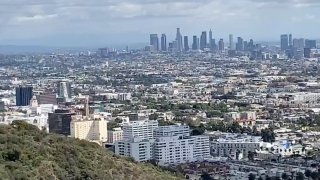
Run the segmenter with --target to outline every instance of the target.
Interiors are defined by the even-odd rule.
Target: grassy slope
[[[132,179],[137,180],[168,180],[181,179],[159,169],[150,165],[134,163],[124,158],[118,157],[94,143],[68,138],[39,131],[36,127],[32,126],[20,121],[17,121],[11,126],[0,125],[0,179],[105,179],[128,180]]]

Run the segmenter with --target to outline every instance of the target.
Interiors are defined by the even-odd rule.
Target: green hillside
[[[167,180],[182,179],[172,175],[171,173],[163,171],[151,165],[145,164],[138,164],[126,159],[117,156],[94,143],[63,137],[58,135],[48,134],[39,130],[34,126],[25,123],[21,121],[15,121],[11,126],[0,125],[0,179],[64,179],[78,180],[83,179],[130,180]]]

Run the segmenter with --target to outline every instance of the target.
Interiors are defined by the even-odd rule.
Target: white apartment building
[[[260,137],[250,136],[238,134],[233,134],[227,133],[218,139],[212,141],[211,144],[211,155],[215,156],[216,157],[228,157],[232,159],[240,159],[245,158],[247,157],[249,152],[255,152],[259,150],[260,150],[260,146],[262,143],[262,141]]]
[[[71,121],[70,125],[71,137],[96,142],[100,144],[107,141],[108,136],[107,131],[107,122],[104,118],[100,117],[101,118],[89,117],[84,117],[79,119],[75,118]]]
[[[154,138],[161,137],[181,136],[185,137],[186,136],[190,136],[190,130],[189,126],[185,125],[172,125],[170,126],[160,126],[154,130]]]
[[[154,140],[148,140],[140,138],[134,138],[130,140],[125,140],[115,142],[115,154],[128,157],[132,157],[135,161],[140,162],[148,161],[148,160],[152,159],[153,154],[153,150],[152,149]]]
[[[154,122],[153,126],[149,125],[151,128],[154,135],[154,139],[150,138],[150,133],[146,133],[143,139],[143,133],[139,132],[141,136],[138,138],[134,138],[132,135],[131,138],[124,138],[123,140],[115,142],[115,152],[117,155],[128,156],[132,157],[137,161],[146,161],[152,159],[156,160],[160,165],[164,165],[178,164],[187,162],[202,161],[206,159],[210,158],[210,149],[209,136],[189,136],[189,127],[176,125],[171,126],[153,127],[159,124],[155,123]],[[125,136],[128,137],[136,130],[131,130],[134,129],[129,127],[130,131],[124,129],[124,134],[130,134]],[[147,122],[140,122],[140,129],[136,131],[138,131],[142,129],[147,129],[149,128],[143,128]]]
[[[170,137],[162,137],[156,138],[154,145],[154,158],[159,164],[164,166],[167,165],[172,165],[184,163],[188,162],[201,161],[209,158],[210,154],[209,137],[207,136],[193,136],[185,137],[174,136]]]
[[[147,120],[143,121],[132,121],[123,125],[123,139],[128,140],[138,137],[144,139],[152,139],[153,137],[153,133],[154,129],[158,128],[158,121],[154,120]]]
[[[120,128],[115,128],[111,131],[108,131],[108,138],[107,142],[112,144],[123,139],[123,130]]]

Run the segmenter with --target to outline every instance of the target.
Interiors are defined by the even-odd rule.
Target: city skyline
[[[320,38],[317,34],[320,13],[318,12],[319,2],[308,0],[264,1],[242,0],[238,1],[230,0],[225,1],[219,0],[203,0],[195,2],[182,0],[176,2],[155,0],[115,1],[78,1],[72,0],[67,2],[60,0],[45,2],[34,0],[24,3],[6,0],[1,2],[0,21],[2,25],[0,29],[0,44],[5,45],[9,44],[24,45],[69,46],[96,46],[116,44],[122,44],[145,43],[149,40],[145,37],[152,32],[156,33],[167,32],[168,40],[176,34],[170,30],[177,27],[181,28],[182,34],[190,37],[196,32],[212,29],[216,37],[228,40],[228,34],[233,34],[247,39],[252,38],[258,41],[278,41],[279,34],[290,33],[297,37],[316,39]]]

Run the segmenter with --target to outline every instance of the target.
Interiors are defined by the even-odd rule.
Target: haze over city
[[[166,33],[170,39],[175,37],[175,27],[180,27],[184,35],[199,35],[202,30],[213,30],[214,36],[227,39],[229,33],[246,38],[253,38],[259,41],[278,41],[279,34],[291,32],[295,37],[318,38],[318,28],[320,24],[319,16],[320,16],[319,8],[320,2],[316,0],[200,0],[196,1],[184,0],[173,1],[163,0],[109,0],[105,1],[95,0],[91,1],[75,0],[66,1],[62,0],[45,1],[35,0],[23,1],[13,0],[1,0],[0,5],[0,45],[32,45],[55,46],[98,46],[107,45],[147,43],[149,33]]]

